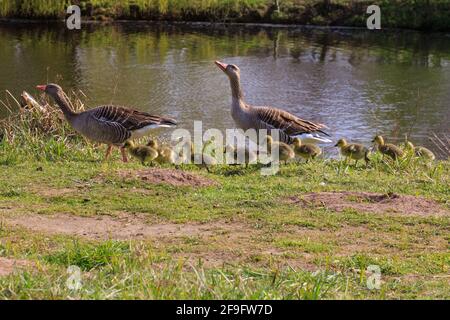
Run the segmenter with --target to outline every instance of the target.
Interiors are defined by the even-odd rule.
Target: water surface
[[[334,139],[344,137],[369,144],[375,133],[384,134],[389,141],[398,142],[407,134],[417,143],[436,149],[428,138],[433,132],[441,136],[449,134],[450,102],[450,34],[424,34],[413,32],[374,32],[350,29],[244,27],[165,25],[134,23],[107,25],[83,25],[82,31],[69,31],[60,24],[27,24],[0,24],[0,91],[7,89],[17,95],[24,89],[35,95],[34,85],[49,82],[57,82],[67,90],[82,90],[87,96],[85,102],[89,106],[111,103],[131,106],[154,113],[178,118],[181,127],[192,129],[193,120],[202,120],[205,128],[225,129],[235,127],[230,114],[231,95],[227,78],[212,62],[217,59],[236,64],[241,68],[243,85],[247,102],[257,105],[270,105],[285,109],[302,117],[327,124]],[[8,112],[0,107],[0,115],[5,116]]]

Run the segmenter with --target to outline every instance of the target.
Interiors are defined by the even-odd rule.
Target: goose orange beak
[[[47,86],[45,85],[37,85],[36,87],[38,90],[45,91]]]
[[[215,61],[215,63],[221,70],[225,72],[227,68],[228,65],[219,61]]]

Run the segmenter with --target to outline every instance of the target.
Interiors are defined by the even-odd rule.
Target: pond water
[[[69,31],[61,24],[0,24],[0,101],[5,99],[4,91],[8,89],[16,96],[23,90],[38,96],[34,85],[57,81],[67,91],[80,89],[86,94],[85,103],[89,106],[112,103],[132,106],[153,113],[175,117],[183,128],[192,129],[194,120],[202,120],[204,128],[233,129],[234,124],[230,114],[231,97],[228,79],[214,64],[215,59],[236,64],[241,68],[245,99],[253,105],[271,105],[287,110],[301,117],[327,124],[334,140],[342,137],[369,144],[375,133],[384,134],[389,141],[402,141],[407,133],[414,142],[436,149],[429,139],[433,132],[442,137],[450,133],[450,34],[424,34],[407,31],[375,32],[351,29],[299,28],[281,28],[253,26],[158,25],[143,23],[125,23],[110,25],[84,25],[80,31]],[[8,113],[0,104],[0,117]]]

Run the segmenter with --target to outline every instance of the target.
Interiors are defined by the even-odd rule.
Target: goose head
[[[347,141],[344,139],[340,139],[335,146],[336,147],[345,147],[347,145]]]
[[[63,90],[59,85],[51,83],[51,84],[44,85],[40,85],[36,86],[37,89],[42,91],[53,97],[55,97],[62,93],[63,91]]]
[[[234,79],[235,80],[240,79],[240,71],[239,67],[233,64],[226,64],[219,61],[216,61],[215,63],[230,79]]]

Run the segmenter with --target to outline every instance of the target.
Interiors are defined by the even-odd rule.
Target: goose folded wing
[[[121,124],[124,128],[130,131],[138,130],[151,125],[158,126],[172,126],[176,125],[176,121],[172,119],[157,116],[144,112],[127,108],[114,106],[103,106],[96,109],[95,116],[99,119],[113,123],[117,123]]]
[[[104,118],[97,118],[96,116],[92,116],[93,121],[94,119],[95,127],[91,130],[90,135],[94,140],[99,141],[110,144],[122,144],[131,137],[131,132],[120,123],[119,122],[109,121]]]
[[[280,130],[284,132],[287,136],[293,136],[305,133],[313,133],[315,132],[322,133],[328,136],[329,135],[321,130],[327,128],[325,125],[316,123],[306,120],[301,119],[285,111],[278,109],[267,107],[260,107],[256,109],[257,115],[259,120],[265,124],[267,128],[271,128]]]

